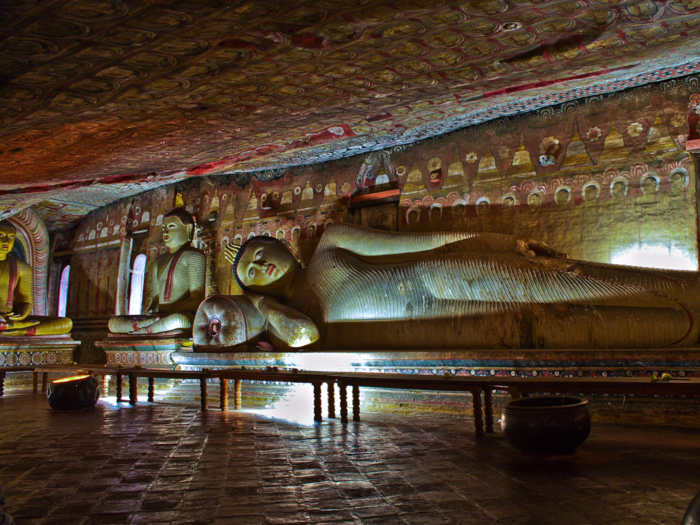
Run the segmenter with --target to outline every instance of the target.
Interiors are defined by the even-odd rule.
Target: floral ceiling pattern
[[[16,0],[3,3],[0,13],[0,205],[5,216],[31,205],[56,229],[115,199],[143,191],[151,185],[193,176],[240,173],[242,182],[255,170],[273,170],[345,157],[439,135],[457,128],[598,93],[603,93],[697,72],[700,0],[479,0],[458,2],[446,0],[314,0],[164,1],[74,0],[66,2]]]

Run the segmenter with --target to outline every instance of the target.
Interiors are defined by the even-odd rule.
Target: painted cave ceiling
[[[0,3],[0,214],[6,216],[32,205],[53,229],[65,227],[114,200],[191,176],[244,173],[321,162],[439,135],[465,126],[598,93],[606,93],[697,71],[700,0],[481,0],[460,2],[447,0],[292,0],[278,1],[154,0],[146,2],[107,0],[44,1],[12,0]]]

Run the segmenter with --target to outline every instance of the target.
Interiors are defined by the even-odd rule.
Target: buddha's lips
[[[267,268],[266,273],[270,276],[272,275],[276,267],[273,264],[269,264]]]

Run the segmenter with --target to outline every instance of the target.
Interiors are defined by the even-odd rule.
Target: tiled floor
[[[510,448],[499,433],[475,440],[470,420],[368,414],[362,422],[344,426],[332,419],[319,426],[304,426],[252,413],[211,411],[203,415],[195,405],[142,404],[118,409],[103,400],[93,409],[77,412],[53,412],[41,394],[11,393],[0,399],[0,480],[6,489],[9,511],[19,524],[135,523],[156,525],[161,523],[274,524],[306,523],[427,524],[634,524],[679,524],[687,504],[700,489],[700,438],[696,432],[594,425],[591,437],[573,458],[543,460],[521,455]]]

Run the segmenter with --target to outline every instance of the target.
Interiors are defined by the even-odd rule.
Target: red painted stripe
[[[576,75],[560,79],[552,80],[546,80],[530,83],[523,85],[509,87],[498,90],[483,93],[483,98],[490,98],[504,94],[522,91],[526,90],[574,80],[604,75],[615,71],[619,71],[631,68],[637,66],[634,63],[633,65],[625,66],[619,68],[609,69],[605,69],[595,72]]]
[[[184,250],[180,250],[174,257],[171,262],[169,269],[165,287],[164,295],[163,299],[165,303],[169,303],[171,299],[172,292],[174,284],[174,274],[176,266],[181,256],[184,252]]]
[[[15,259],[11,257],[6,257],[9,265],[9,283],[7,303],[8,308],[12,309],[13,305],[13,300],[14,290],[16,286],[17,280],[17,264]]]

